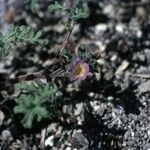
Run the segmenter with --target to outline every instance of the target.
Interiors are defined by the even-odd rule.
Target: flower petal
[[[77,58],[77,59],[72,62],[72,63],[68,65],[67,69],[70,74],[70,77],[69,77],[71,81],[81,80],[85,80],[89,72],[89,65],[88,64],[83,62],[81,59]],[[76,67],[81,67],[82,66],[81,70],[82,71],[76,74],[76,71],[78,71],[78,68]]]

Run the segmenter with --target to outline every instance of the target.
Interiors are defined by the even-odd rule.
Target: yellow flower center
[[[77,77],[82,77],[84,75],[85,71],[84,66],[81,64],[77,64],[79,65],[76,65],[73,71],[73,75]]]

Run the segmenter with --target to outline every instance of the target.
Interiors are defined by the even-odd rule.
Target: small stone
[[[53,132],[57,132],[57,123],[51,123],[48,127],[47,131],[48,133]]]
[[[74,147],[75,145],[76,147],[80,146],[80,149],[82,146],[83,149],[87,149],[87,148],[89,144],[88,140],[86,139],[81,130],[76,130],[78,131],[74,131],[73,136],[75,143],[72,143]]]
[[[139,90],[140,94],[148,92],[150,92],[150,81],[148,81],[141,83],[138,87],[138,92]]]
[[[137,7],[136,11],[136,15],[138,19],[143,21],[144,19],[145,21],[146,16],[146,12],[144,8],[142,7]]]
[[[122,145],[124,148],[127,144],[126,141],[124,141]]]
[[[4,140],[8,140],[11,136],[11,135],[10,131],[6,130],[3,130],[2,133],[2,137]]]
[[[119,75],[120,74],[129,66],[129,62],[126,60],[125,59],[117,69],[115,73],[115,75]]]
[[[33,150],[37,150],[37,148],[35,144],[32,149]]]
[[[150,129],[146,132],[148,132],[148,136],[150,137]]]
[[[99,81],[101,77],[100,74],[101,73],[95,73],[95,77],[97,81]]]
[[[0,111],[0,125],[2,125],[4,118],[5,117],[2,111]]]
[[[105,66],[106,65],[106,61],[103,59],[98,59],[97,62],[99,65]]]
[[[113,55],[110,59],[112,62],[116,61],[117,57],[117,55]]]
[[[67,92],[71,93],[74,89],[72,84],[69,84],[66,89]]]
[[[15,149],[17,149],[21,148],[22,143],[21,142],[21,141],[17,139],[16,141],[12,143],[12,147]]]
[[[114,100],[114,97],[110,96],[106,99],[108,99],[108,101],[110,101]]]
[[[107,30],[108,26],[107,24],[104,24],[100,23],[102,24],[97,24],[95,27],[95,31],[97,35],[99,32],[103,32]]]
[[[67,147],[66,150],[72,150],[72,148],[71,147]]]
[[[138,30],[136,34],[138,38],[141,38],[142,36],[142,31],[140,30]]]
[[[117,24],[116,27],[116,31],[119,31],[117,32],[123,33],[124,31],[124,25],[122,24]]]
[[[80,104],[76,104],[76,109],[74,111],[74,115],[76,116],[80,115],[83,109],[83,103],[78,103]]]
[[[106,44],[102,42],[98,41],[96,43],[99,48],[99,50],[101,53],[105,51],[106,49]]]
[[[112,113],[112,117],[115,118],[117,117],[115,113],[113,111]]]
[[[49,146],[53,147],[54,145],[54,135],[53,135],[49,137],[45,140],[45,146]]]
[[[63,113],[68,114],[70,114],[72,112],[73,108],[74,107],[70,104],[71,105],[64,105],[63,108]]]
[[[94,97],[94,92],[91,92],[87,95],[90,97]]]
[[[97,51],[98,49],[99,51],[99,46],[94,42],[92,42],[88,44],[87,47],[87,51],[93,53]]]
[[[55,135],[58,136],[62,134],[63,127],[61,126],[59,126]]]
[[[134,132],[131,132],[131,136],[134,137]]]
[[[101,106],[96,106],[98,105],[94,106],[94,111],[98,111],[100,107]]]
[[[109,4],[105,6],[103,10],[103,13],[107,15],[111,18],[115,16],[115,12],[114,9],[115,9],[113,5],[111,4]]]
[[[78,126],[79,125],[82,125],[84,120],[84,119],[79,116],[77,118],[78,123],[77,121]]]

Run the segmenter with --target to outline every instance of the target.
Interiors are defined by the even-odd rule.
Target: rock
[[[73,107],[71,104],[69,105],[64,105],[63,108],[63,113],[68,114],[72,113]]]
[[[94,97],[95,93],[94,95],[94,92],[91,92],[87,95],[90,97]]]
[[[41,132],[41,143],[43,144],[45,139],[46,131],[46,129],[43,129]]]
[[[77,119],[77,124],[79,125],[83,125],[83,123],[85,119],[84,120],[84,115],[80,116],[78,116]]]
[[[0,125],[2,125],[4,118],[5,117],[2,111],[0,111]]]
[[[139,21],[144,21],[146,17],[147,14],[146,13],[145,9],[142,7],[137,7],[136,12],[136,17],[137,17]]]
[[[150,92],[150,81],[148,81],[141,83],[138,87],[138,89],[141,94],[146,92]]]
[[[67,88],[66,89],[67,92],[71,93],[74,89],[73,84],[68,84]]]
[[[37,146],[35,144],[32,148],[32,150],[37,150]]]
[[[114,9],[115,9],[113,5],[112,4],[108,4],[108,5],[104,7],[103,12],[105,14],[111,18],[113,18],[115,16],[115,12]]]
[[[94,73],[95,75],[96,80],[99,81],[100,81],[101,77],[101,74],[99,73]]]
[[[86,150],[88,148],[89,142],[88,141],[83,134],[81,130],[79,130],[75,131],[77,130],[74,131],[72,137],[73,135],[72,139],[73,143],[72,144],[74,148],[81,149],[82,147],[82,150]]]
[[[57,123],[52,123],[48,126],[47,131],[49,133],[53,133],[57,132]]]
[[[101,23],[102,24],[97,24],[95,27],[95,33],[98,34],[100,33],[98,32],[103,32],[107,30],[108,26],[109,25],[105,24]]]
[[[57,129],[57,131],[55,135],[56,136],[58,137],[59,136],[62,134],[63,127],[61,126],[60,125]]]
[[[54,135],[53,135],[49,137],[45,140],[45,146],[49,146],[53,147],[54,145]]]
[[[72,150],[72,148],[71,147],[67,147],[66,150]]]
[[[17,139],[16,141],[12,143],[12,147],[15,149],[21,149],[22,143],[21,141]]]
[[[112,55],[113,56],[109,59],[113,62],[116,61],[118,56],[116,54]]]
[[[83,109],[83,103],[78,103],[80,104],[76,104],[76,109],[74,109],[74,115],[76,116],[80,115]]]
[[[119,75],[120,74],[129,66],[129,62],[126,60],[125,59],[117,69],[115,73],[115,75]]]
[[[105,60],[103,59],[98,59],[97,62],[99,65],[105,66],[107,64]]]
[[[87,47],[87,51],[93,53],[97,51],[98,49],[99,51],[99,46],[94,42],[92,42],[88,44]]]
[[[124,31],[125,27],[123,24],[117,24],[116,27],[116,31],[117,31],[121,33],[125,32]]]
[[[11,135],[10,131],[6,130],[3,130],[2,133],[2,137],[4,140],[8,140],[11,136]]]
[[[113,101],[114,99],[114,97],[110,96],[106,99],[109,101]]]
[[[150,128],[147,132],[149,137],[150,137]]]

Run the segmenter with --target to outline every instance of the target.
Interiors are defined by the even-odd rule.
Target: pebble
[[[100,73],[95,73],[95,77],[97,81],[99,81],[101,77]]]
[[[112,4],[108,4],[108,5],[104,7],[103,12],[105,14],[111,18],[113,18],[115,16],[115,12],[114,9],[115,9],[113,5]]]
[[[1,110],[0,112],[0,125],[4,124],[3,123],[3,121],[5,117],[3,112]]]
[[[107,101],[110,101],[114,100],[114,97],[110,96],[109,95],[107,99],[109,100]]]
[[[63,127],[61,126],[59,126],[55,135],[57,136],[62,134]]]
[[[3,130],[2,133],[2,137],[4,140],[8,140],[11,136],[11,134],[9,130]]]
[[[74,114],[75,116],[79,116],[81,113],[83,109],[83,103],[80,103],[76,104],[76,106],[74,110]]]
[[[57,130],[57,123],[52,123],[48,126],[47,131],[48,133],[52,132],[56,132]]]
[[[103,59],[98,59],[97,62],[100,66],[101,65],[105,66],[106,65],[106,61]]]
[[[117,24],[116,27],[116,31],[119,31],[117,32],[123,33],[125,29],[125,26],[122,24]]]
[[[95,33],[98,34],[99,32],[103,32],[107,30],[108,26],[109,25],[105,24],[100,23],[102,24],[97,24],[95,27]]]
[[[73,108],[74,107],[70,104],[71,105],[64,105],[63,108],[63,113],[68,114],[70,114],[72,112]]]
[[[126,69],[127,69],[128,65],[129,67],[129,62],[126,60],[125,59],[117,69],[115,73],[115,75],[119,75],[120,74]]]
[[[113,62],[117,60],[117,55],[113,55],[113,56],[109,59]]]
[[[95,93],[94,95],[94,92],[91,92],[87,95],[90,97],[94,97]]]
[[[54,145],[54,135],[53,135],[49,137],[45,140],[45,146],[49,146],[53,147]]]

